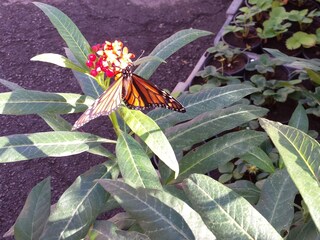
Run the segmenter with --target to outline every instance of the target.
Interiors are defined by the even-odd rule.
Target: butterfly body
[[[166,92],[155,85],[132,72],[132,67],[130,64],[128,67],[122,70],[119,74],[121,74],[119,78],[104,92],[94,102],[80,117],[73,126],[72,130],[79,128],[91,120],[103,115],[108,115],[121,106],[122,101],[131,109],[142,110],[153,107],[161,107],[176,111],[183,112],[187,111],[179,102]]]

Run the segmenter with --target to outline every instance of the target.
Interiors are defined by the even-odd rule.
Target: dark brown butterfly
[[[141,110],[152,107],[161,107],[180,112],[186,112],[185,108],[174,98],[163,90],[159,88],[155,85],[132,72],[132,67],[129,66],[121,71],[121,77],[117,80],[104,92],[95,101],[80,117],[75,123],[72,130],[78,129],[88,122],[102,115],[108,115],[117,109],[121,105],[122,99],[128,108]]]

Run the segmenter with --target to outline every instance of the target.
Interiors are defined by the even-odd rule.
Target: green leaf
[[[50,129],[51,128],[55,131],[67,131],[71,130],[72,126],[72,125],[60,116],[60,115],[52,113],[43,113],[38,115],[49,125]],[[102,146],[97,146],[88,150],[88,152],[101,156],[103,156],[111,159],[115,159],[115,156],[105,148]],[[0,79],[0,83],[1,83],[7,87],[12,90],[23,90],[25,89],[16,84],[2,79]]]
[[[233,176],[231,173],[226,173],[228,174],[223,174],[219,177],[218,181],[222,183],[225,183],[231,180]]]
[[[75,64],[71,61],[65,57],[59,54],[51,53],[44,53],[39,55],[38,55],[30,59],[32,61],[38,61],[42,62],[51,63],[61,67],[68,68],[79,72],[86,73],[87,71],[87,70],[82,68]]]
[[[262,143],[266,139],[266,135],[263,133],[250,130],[244,130],[236,132],[229,133],[221,137],[213,139],[201,146],[191,151],[184,156],[179,162],[180,166],[180,173],[176,181],[180,181],[187,177],[193,173],[206,173],[217,168],[220,165],[224,164],[233,159],[240,156],[245,153],[249,150],[258,145]]]
[[[286,40],[286,47],[290,50],[297,49],[301,47],[301,42],[296,37],[292,36]]]
[[[308,132],[309,126],[309,122],[307,114],[304,108],[301,104],[298,104],[289,121],[288,125],[296,128],[306,133]]]
[[[58,131],[54,132],[42,132],[30,134],[22,134],[0,137],[0,163],[13,162],[44,157],[58,157],[74,155],[88,150],[102,143],[114,143],[114,141],[99,137],[98,136],[86,133],[63,131]]]
[[[126,240],[128,239],[133,240],[146,240],[150,239],[149,237],[143,234],[137,232],[131,231],[125,231],[121,230],[113,223],[109,221],[96,221],[92,229],[90,230],[89,237],[90,240],[111,240],[109,239]]]
[[[40,235],[41,235],[50,214],[51,199],[51,195],[50,176],[36,185],[31,191],[28,195],[27,199],[24,206],[17,219],[14,225],[14,236],[16,240],[39,239]]]
[[[103,90],[99,85],[95,79],[91,75],[76,71],[72,70],[72,71],[80,86],[82,91],[85,95],[89,96],[95,99],[99,97],[103,92]],[[74,56],[71,51],[67,48],[65,48],[65,52],[67,56],[74,64],[79,65],[79,63]]]
[[[60,35],[64,40],[69,48],[83,68],[87,68],[85,64],[87,57],[90,53],[90,46],[89,44],[77,27],[68,16],[66,16],[63,12],[56,8],[52,6],[43,3],[37,2],[33,3],[42,10],[48,17],[51,22],[58,31]]]
[[[220,87],[199,92],[199,93],[183,95],[177,99],[185,106],[187,110],[185,113],[181,113],[158,108],[148,113],[149,116],[156,121],[159,126],[163,129],[167,128],[181,122],[192,119],[197,116],[208,111],[208,110],[212,111],[217,110],[230,105],[238,101],[244,97],[254,92],[258,91],[258,89],[246,84],[236,84],[230,85],[224,87]]]
[[[247,201],[253,205],[254,205],[258,202],[260,195],[260,189],[253,183],[249,181],[245,180],[239,180],[231,184],[227,184],[226,186],[228,187],[238,194],[242,197],[246,199]]]
[[[320,147],[319,143],[308,135],[297,129],[264,119],[260,119],[260,123],[267,133],[277,148],[291,178],[295,184],[303,198],[319,231],[320,229],[320,183],[318,178],[320,170]]]
[[[145,188],[158,189],[162,189],[162,185],[160,183],[159,178],[149,158],[142,148],[139,143],[134,140],[131,136],[123,132],[119,132],[116,148],[117,161],[123,178],[126,183],[136,188],[142,187]]]
[[[78,94],[66,93],[52,93],[36,91],[24,90],[17,90],[12,92],[0,93],[0,114],[18,115],[46,113],[51,112],[65,114],[69,113],[82,112],[89,106],[94,102],[92,98],[83,96]]]
[[[190,147],[195,144],[208,139],[220,133],[234,128],[249,121],[265,115],[268,111],[267,109],[254,106],[250,105],[237,105],[224,109],[212,111],[209,111],[200,115],[189,121],[166,129],[166,135],[169,141],[175,150],[176,151],[180,150],[186,147]]]
[[[126,211],[136,219],[146,235],[155,240],[160,239],[215,239],[214,235],[210,232],[198,214],[191,207],[181,200],[172,196],[172,195],[155,189],[152,194],[145,189],[141,189],[137,190],[122,182],[109,180],[99,180],[99,182],[118,202]]]
[[[150,56],[149,54],[149,56],[138,58],[138,59],[134,61],[134,65],[136,66],[147,63],[153,61],[161,63],[166,63],[166,61],[159,57],[155,56]]]
[[[319,85],[320,85],[320,75],[319,73],[314,71],[310,69],[306,69],[306,71],[311,80],[315,83]]]
[[[189,178],[184,180],[183,184],[183,188],[190,200],[194,209],[200,214],[203,220],[211,231],[215,233],[217,239],[249,239],[274,240],[282,238],[276,231],[260,214],[251,204],[234,192],[222,184],[207,176],[198,174],[192,174]]]
[[[155,48],[148,56],[153,56],[158,57],[165,60],[174,53],[184,46],[197,39],[200,37],[207,36],[213,33],[201,30],[193,29],[186,29],[178,32],[174,34],[168,38],[158,44]],[[149,79],[150,77],[155,71],[159,66],[162,63],[153,61],[152,62],[148,62],[140,65],[135,71],[136,74],[145,78],[145,79]]]
[[[256,208],[268,221],[279,233],[283,230],[289,232],[290,228],[294,215],[294,200],[297,193],[297,190],[295,186],[287,172],[285,168],[276,172],[269,177],[266,180],[261,191],[261,195],[258,203],[256,206]]]
[[[139,111],[134,110],[130,110],[127,108],[123,107],[118,111],[125,122],[131,129],[131,130],[141,138],[153,152],[155,154],[159,157],[159,159],[165,163],[168,167],[174,171],[176,176],[177,176],[179,172],[179,168],[177,160],[174,152],[169,142],[164,134],[157,124],[150,118],[146,115]]]
[[[241,156],[242,159],[251,164],[254,165],[265,172],[272,173],[275,171],[275,167],[273,165],[272,161],[269,157],[261,148],[257,147],[255,147],[247,152],[247,153]]]
[[[79,176],[75,181],[63,194],[58,201],[55,209],[51,214],[45,230],[40,239],[43,240],[79,239],[84,238],[87,234],[89,229],[94,222],[97,216],[104,210],[106,201],[107,201],[110,195],[98,184],[97,179],[109,179],[118,175],[118,169],[115,162],[109,161],[107,163],[95,166],[85,173]]]

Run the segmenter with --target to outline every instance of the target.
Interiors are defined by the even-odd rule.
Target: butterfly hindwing
[[[115,110],[121,105],[122,97],[122,83],[123,83],[121,79],[117,80],[119,81],[116,81],[96,99],[92,105],[85,111],[75,123],[73,126],[72,130],[78,129],[88,122],[102,115],[108,115]]]

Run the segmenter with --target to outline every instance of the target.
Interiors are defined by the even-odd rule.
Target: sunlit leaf
[[[63,131],[56,131],[54,132],[42,132],[30,134],[20,134],[0,137],[0,161],[1,163],[18,161],[46,157],[59,157],[77,154],[88,150],[93,147],[100,145],[100,143],[115,143],[114,141],[99,137],[95,135],[86,133]]]
[[[174,53],[184,46],[197,39],[201,37],[209,35],[213,33],[207,31],[194,29],[186,29],[178,32],[174,34],[168,38],[158,44],[155,48],[149,55],[158,57],[165,60]],[[151,61],[140,65],[135,71],[135,73],[147,79],[151,76],[161,63],[157,61]]]
[[[68,93],[53,93],[36,91],[26,90],[17,90],[12,92],[0,93],[0,114],[19,115],[32,114],[49,113],[56,112],[54,113],[64,114],[77,112],[81,112],[87,109],[87,107],[93,103],[93,98],[83,96],[78,94]]]
[[[117,161],[123,178],[125,182],[132,186],[136,188],[141,187],[155,189],[162,189],[158,176],[150,160],[150,159],[140,145],[129,135],[120,131],[116,147]]]
[[[132,110],[122,107],[124,108],[120,108],[119,112],[121,116],[134,133],[138,135],[147,145],[159,158],[162,161],[171,169],[175,172],[176,176],[179,172],[179,168],[177,160],[174,152],[169,142],[164,134],[157,124],[150,118],[144,114],[140,111]]]
[[[33,3],[38,7],[47,15],[51,22],[58,31],[60,35],[64,40],[69,48],[72,52],[80,64],[86,69],[85,61],[86,62],[88,54],[90,53],[90,46],[76,25],[72,21],[71,19],[58,9],[50,5],[38,2]]]
[[[51,53],[44,53],[39,55],[38,55],[30,59],[32,61],[39,61],[43,62],[50,63],[57,65],[61,67],[68,68],[84,73],[87,71],[75,64],[67,58],[59,54]]]
[[[319,231],[320,229],[320,184],[319,180],[320,168],[320,145],[317,141],[298,129],[265,119],[260,119],[260,123],[267,133],[277,148],[291,178],[295,184],[303,198],[304,201],[308,207],[311,216]]]
[[[154,190],[149,194],[147,189],[141,189],[137,190],[122,182],[109,180],[99,180],[99,183],[118,201],[120,205],[136,219],[146,235],[155,240],[172,239],[215,239],[214,235],[208,229],[198,214],[191,207],[181,200],[172,196],[172,195],[158,190]]]
[[[283,239],[276,231],[260,214],[251,204],[234,192],[217,181],[207,176],[198,174],[192,174],[189,178],[184,180],[183,187],[192,204],[192,206],[201,216],[203,220],[211,231],[215,233],[217,239],[251,239],[272,240]]]
[[[118,175],[118,169],[115,162],[108,162],[94,167],[85,173],[79,176],[75,181],[63,194],[58,201],[55,209],[51,214],[44,232],[40,239],[43,240],[81,239],[85,237],[96,218],[105,208],[105,204],[110,195],[100,186],[96,180],[101,179],[109,179]]]

